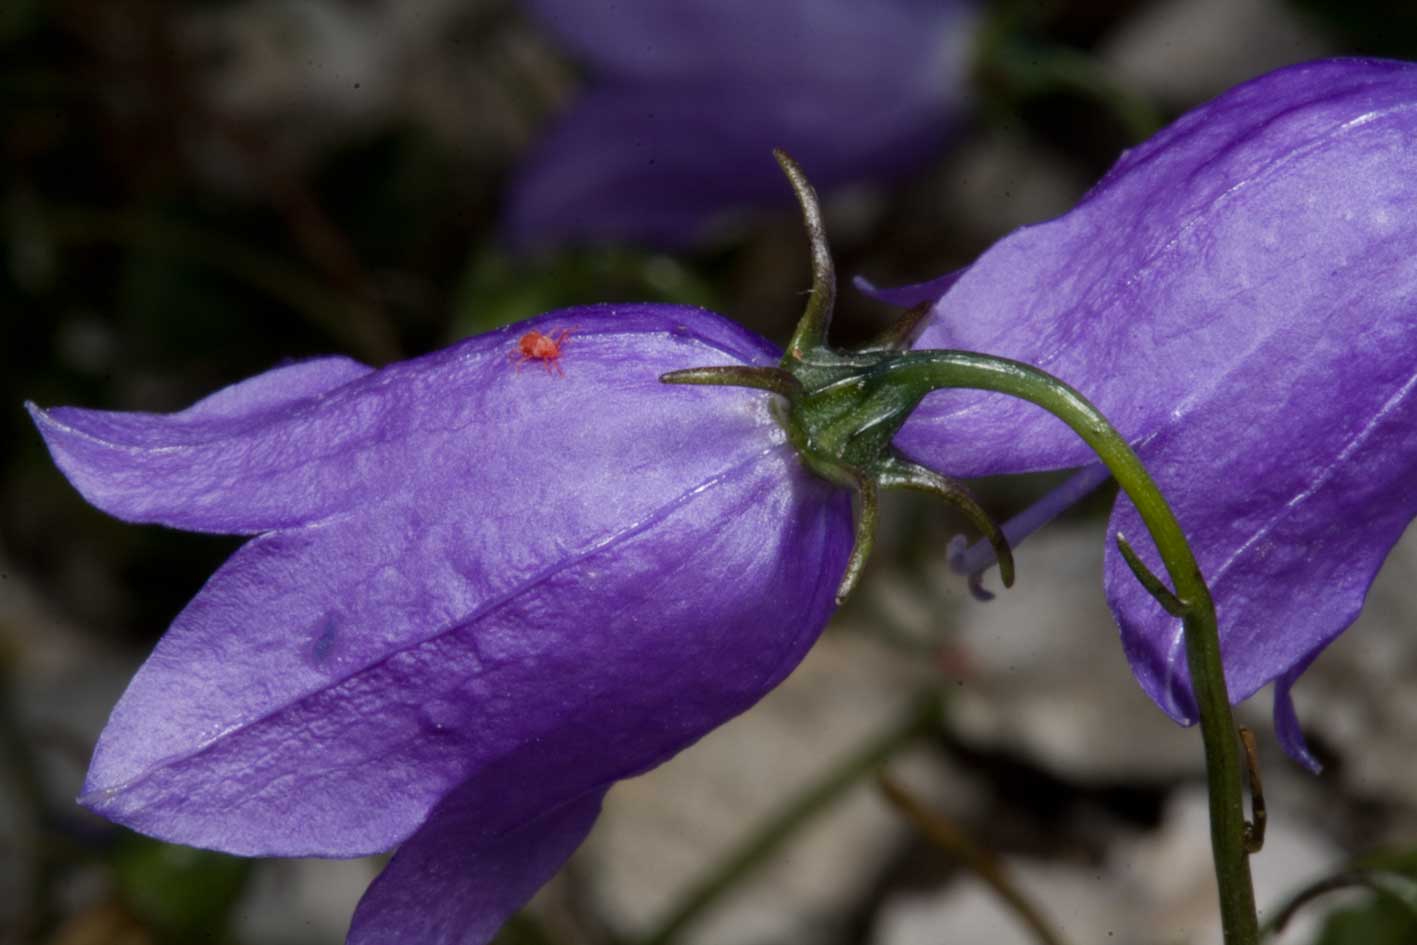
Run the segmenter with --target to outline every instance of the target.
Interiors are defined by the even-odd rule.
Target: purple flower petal
[[[220,436],[190,438],[190,416],[170,416],[172,444],[161,445],[161,418],[143,417],[141,449],[69,453],[78,478],[128,474],[134,457],[171,451],[221,484],[234,508],[265,510],[263,490],[308,481],[311,498],[298,523],[261,534],[238,551],[180,616],[119,702],[96,750],[82,801],[106,816],[164,839],[248,854],[349,856],[386,849],[412,834],[447,793],[528,741],[552,742],[569,730],[598,748],[593,765],[566,765],[545,779],[548,796],[566,797],[655,764],[757,699],[797,662],[824,622],[852,539],[847,496],[803,472],[759,392],[663,386],[661,372],[708,363],[771,363],[777,354],[765,342],[702,310],[671,306],[602,306],[566,311],[358,377],[286,411],[237,411],[230,427],[207,401],[197,410]],[[573,329],[562,345],[561,375],[512,360],[521,331]],[[82,435],[69,426],[41,426],[55,452]],[[95,414],[92,429],[128,429]]]
[[[558,773],[546,770],[547,753],[538,749],[534,758],[524,756],[504,763],[457,790],[435,808],[424,825],[402,847],[364,895],[355,913],[346,945],[375,945],[403,941],[429,945],[480,945],[491,940],[507,918],[548,881],[583,840],[598,815],[605,790],[598,787],[556,806],[543,806],[544,791],[541,781]]]
[[[363,506],[371,495],[393,495],[409,489],[401,464],[410,451],[434,467],[449,430],[501,419],[503,440],[537,448],[536,427],[562,423],[558,418],[531,419],[485,403],[487,382],[504,376],[517,341],[510,330],[467,340],[459,346],[384,370],[353,384],[371,369],[343,358],[327,358],[279,368],[220,391],[186,410],[166,415],[59,408],[48,411],[29,406],[56,462],[90,502],[117,517],[135,522],[154,522],[188,530],[246,534],[307,523]],[[665,331],[660,307],[603,306],[551,315],[514,330],[568,328],[612,334]],[[703,332],[706,356],[723,347],[733,356],[770,363],[776,356],[772,348],[723,320],[707,321],[693,314],[693,330]],[[556,399],[568,422],[576,417],[575,404]],[[544,373],[534,362],[511,372],[530,376]],[[571,351],[582,347],[582,331],[571,333]]]
[[[909,308],[926,303],[934,304],[939,301],[968,269],[966,268],[950,272],[927,281],[892,287],[880,287],[862,276],[854,276],[853,283],[857,289],[875,300],[903,308]]]
[[[595,239],[642,240],[661,245],[683,245],[701,236],[705,225],[728,209],[786,204],[792,197],[770,152],[776,146],[792,153],[819,187],[899,172],[935,146],[948,130],[947,122],[927,119],[907,100],[879,100],[870,91],[847,86],[826,91],[820,84],[799,89],[767,88],[736,81],[720,80],[690,86],[602,88],[585,94],[545,140],[512,189],[505,230],[512,242],[527,245]],[[844,136],[842,123],[849,123],[854,132]]]
[[[882,0],[864,8],[853,0],[675,0],[526,0],[532,11],[568,48],[614,82],[696,82],[716,76],[756,82],[799,84],[838,76],[838,83],[879,88],[924,85],[937,78],[942,49],[951,43],[950,26],[957,26],[971,6],[958,0]]]
[[[337,456],[322,468],[308,462],[304,419],[320,411],[322,396],[370,372],[370,368],[349,359],[329,357],[281,367],[227,388],[178,413],[167,415],[111,412],[62,407],[48,411],[26,404],[56,463],[89,502],[126,521],[160,523],[195,531],[249,533],[299,522],[331,503],[331,492],[347,496],[345,473]]]
[[[1255,80],[1198,109],[1126,155],[1074,211],[1055,221],[1018,231],[985,254],[940,301],[919,347],[958,346],[1016,358],[1049,370],[1083,391],[1132,439],[1178,513],[1216,594],[1231,695],[1238,699],[1298,667],[1350,624],[1380,563],[1417,508],[1417,397],[1417,217],[1417,67],[1392,61],[1336,60],[1290,68]],[[1086,460],[1079,442],[1058,422],[1035,408],[995,396],[947,392],[930,397],[899,437],[904,449],[955,474],[975,474],[1062,467]],[[1176,719],[1191,721],[1189,688],[1173,622],[1139,588],[1114,551],[1107,564],[1107,586],[1134,669],[1147,692]],[[1128,503],[1112,519],[1153,566],[1157,560]]]
[[[1293,683],[1319,653],[1317,651],[1288,672],[1276,679],[1274,695],[1274,718],[1276,734],[1282,746],[1288,755],[1316,775],[1322,770],[1322,765],[1309,749],[1303,735],[1299,720],[1294,708],[1291,693]]]
[[[1353,622],[1386,555],[1417,511],[1412,469],[1417,468],[1417,402],[1410,394],[1417,381],[1411,356],[1417,340],[1409,326],[1406,340],[1394,336],[1391,354],[1353,357],[1354,350],[1326,362],[1303,350],[1313,337],[1300,332],[1268,349],[1280,367],[1264,376],[1255,367],[1233,380],[1225,401],[1168,429],[1142,451],[1189,537],[1216,600],[1229,693],[1237,702],[1309,659]],[[1123,642],[1143,688],[1175,718],[1193,721],[1195,715],[1178,623],[1164,616],[1131,576],[1116,550],[1109,547],[1106,574],[1107,595],[1122,628]],[[1110,531],[1141,537],[1145,532],[1130,501],[1115,509]],[[1148,540],[1142,558],[1159,567]],[[1417,310],[1416,298],[1401,319],[1410,323]]]
[[[606,4],[540,0],[532,5],[569,45],[597,66],[607,82],[582,96],[542,143],[513,186],[505,221],[508,239],[525,247],[582,239],[622,239],[681,246],[703,235],[703,228],[727,210],[790,203],[791,196],[768,153],[777,146],[794,155],[819,187],[893,175],[917,165],[947,137],[958,113],[970,4],[892,0],[864,7],[848,0],[793,0]]]

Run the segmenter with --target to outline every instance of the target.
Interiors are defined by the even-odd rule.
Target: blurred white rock
[[[1237,84],[1279,67],[1334,54],[1322,37],[1301,18],[1292,5],[1279,0],[1162,0],[1142,6],[1106,39],[1098,51],[1110,75],[1134,91],[1155,99],[1178,104],[1204,101]]]
[[[985,604],[969,598],[962,580],[940,562],[932,581],[950,608],[951,637],[965,653],[972,672],[958,691],[954,712],[954,726],[969,742],[1006,749],[1034,759],[1054,772],[1081,781],[1169,778],[1200,771],[1201,747],[1198,732],[1177,726],[1141,692],[1122,653],[1117,628],[1103,596],[1101,579],[1104,529],[1100,522],[1050,524],[1015,550],[1018,573],[1015,585]],[[990,573],[985,583],[997,587],[997,576]]]
[[[615,929],[642,934],[663,919],[687,889],[794,796],[902,717],[920,683],[934,672],[928,665],[905,660],[856,634],[837,629],[827,634],[788,681],[745,715],[718,730],[659,769],[612,789],[604,813],[575,862]],[[785,941],[814,941],[856,908],[908,829],[880,798],[869,776],[847,793],[729,895],[681,940],[686,943]],[[907,752],[890,765],[936,791],[949,791],[941,768]],[[960,783],[958,793],[967,797],[971,789]]]
[[[1302,676],[1293,690],[1298,714],[1306,732],[1316,733],[1340,757],[1343,769],[1336,774],[1352,792],[1410,808],[1417,803],[1417,632],[1417,594],[1417,532],[1409,528],[1380,571],[1360,617]]]
[[[271,945],[340,945],[344,940],[354,909],[365,889],[381,868],[379,857],[353,860],[276,859],[259,861],[231,918],[233,940]]]
[[[1133,945],[1219,945],[1221,938],[1209,840],[1208,802],[1202,788],[1193,785],[1177,793],[1168,806],[1161,830],[1151,834],[1117,834],[1102,863],[1094,866],[1016,859],[1006,865],[1016,884],[1070,943],[1118,942]],[[871,942],[876,945],[1036,945],[1037,939],[980,879],[962,874],[936,891],[899,893],[888,901],[878,916]],[[1265,849],[1252,860],[1256,895],[1262,909],[1329,871],[1341,861],[1341,852],[1308,825],[1282,813],[1272,818]],[[1311,941],[1322,911],[1310,911],[1295,918],[1275,945],[1298,945]]]

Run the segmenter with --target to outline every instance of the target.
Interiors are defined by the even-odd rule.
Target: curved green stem
[[[904,355],[882,368],[890,380],[922,398],[930,391],[945,388],[969,388],[999,392],[1037,404],[1068,424],[1102,460],[1135,505],[1152,538],[1175,587],[1173,598],[1184,622],[1187,659],[1204,743],[1210,804],[1212,850],[1218,886],[1225,945],[1256,945],[1258,929],[1247,851],[1239,751],[1221,659],[1218,629],[1213,601],[1182,530],[1154,481],[1123,437],[1089,401],[1063,381],[1028,365],[1000,358],[957,351],[930,351]]]

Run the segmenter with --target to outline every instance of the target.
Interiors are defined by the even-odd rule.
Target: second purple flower
[[[673,247],[692,243],[732,211],[788,204],[780,176],[766,156],[775,147],[793,154],[819,189],[887,179],[920,166],[949,137],[961,113],[974,14],[971,0],[679,0],[670,4],[650,0],[528,0],[533,13],[593,71],[595,82],[554,126],[514,181],[505,222],[506,235],[517,246],[533,248],[575,241],[618,240]]]
[[[938,298],[918,347],[980,350],[1042,367],[1083,391],[1132,442],[1176,512],[1215,597],[1230,696],[1237,702],[1274,682],[1276,728],[1288,752],[1313,769],[1319,765],[1305,746],[1289,693],[1300,672],[1357,617],[1372,579],[1417,508],[1417,215],[1417,65],[1377,60],[1332,60],[1290,67],[1249,82],[1196,109],[1126,154],[1073,211],[1053,221],[1022,229],[998,243],[968,269],[923,286],[881,294],[907,304]],[[1091,458],[1064,426],[1024,403],[955,391],[931,396],[901,432],[899,444],[935,468],[963,476],[1068,468]],[[1178,722],[1195,722],[1180,623],[1160,610],[1109,543],[1105,585],[1134,672],[1147,693]],[[1120,500],[1108,529],[1132,539],[1153,570],[1159,566],[1131,502]]]

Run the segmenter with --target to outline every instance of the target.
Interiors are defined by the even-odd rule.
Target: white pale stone
[[[898,719],[928,668],[921,661],[904,660],[854,633],[833,631],[822,640],[788,681],[744,716],[719,729],[669,763],[610,791],[603,815],[573,864],[588,881],[597,901],[617,928],[630,933],[650,930],[688,888],[793,797]],[[770,862],[749,877],[680,941],[692,943],[814,940],[815,932],[834,928],[857,904],[908,830],[867,778],[798,835]],[[904,758],[891,766],[922,788],[939,789],[939,769]]]
[[[1209,99],[1232,86],[1282,66],[1336,54],[1285,0],[1163,0],[1141,7],[1105,40],[1099,51],[1108,75],[1122,86],[1154,99],[1189,104]]]

